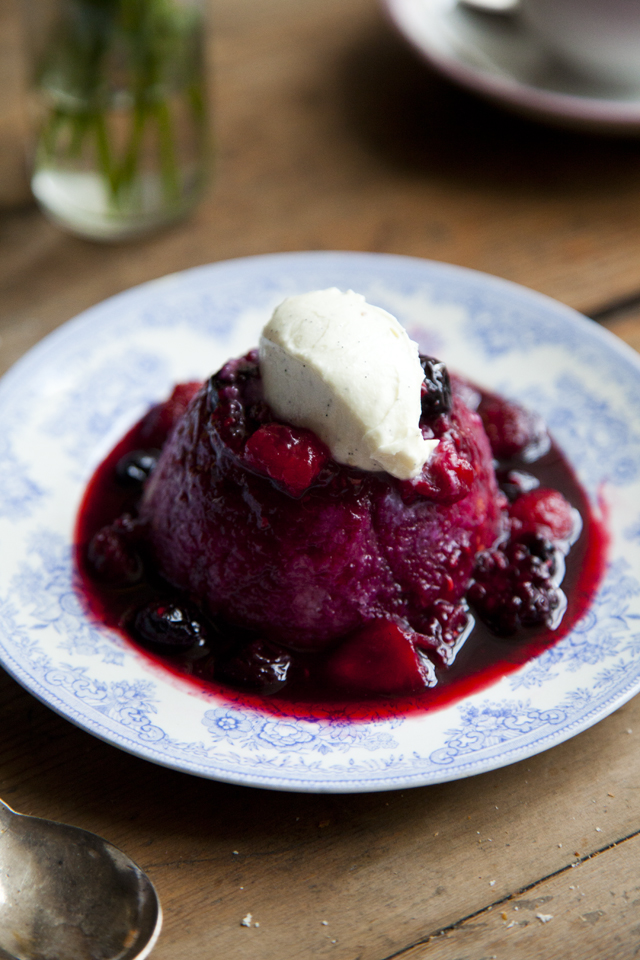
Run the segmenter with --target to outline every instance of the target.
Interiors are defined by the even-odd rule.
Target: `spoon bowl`
[[[142,870],[120,850],[96,835],[76,827],[17,813],[0,800],[0,960],[141,960],[149,954],[159,935],[162,922],[161,907],[154,887]]]

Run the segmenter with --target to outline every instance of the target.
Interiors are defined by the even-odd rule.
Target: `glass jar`
[[[49,218],[77,234],[99,240],[118,240],[142,234],[185,215],[199,198],[205,179],[208,152],[203,0],[24,0],[27,35],[32,60],[36,139],[34,148],[31,187],[38,202]]]

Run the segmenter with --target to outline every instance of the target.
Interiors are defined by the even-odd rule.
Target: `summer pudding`
[[[168,401],[153,408],[101,465],[89,486],[78,522],[77,553],[83,591],[94,615],[182,673],[206,684],[220,685],[286,702],[338,702],[398,698],[427,705],[438,703],[443,690],[467,689],[471,677],[497,676],[548,646],[579,617],[588,601],[593,524],[581,488],[538,417],[449,373],[440,360],[422,355],[397,320],[356,293],[328,289],[285,299],[265,326],[258,349],[228,362],[206,382],[178,385]]]

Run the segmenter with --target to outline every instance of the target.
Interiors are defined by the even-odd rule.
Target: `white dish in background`
[[[0,662],[24,687],[63,716],[104,740],[145,759],[203,777],[282,790],[349,792],[403,788],[466,777],[531,756],[568,738],[600,720],[640,690],[640,404],[640,362],[636,354],[593,323],[548,298],[505,281],[454,266],[388,255],[315,252],[262,256],[201,267],[135,288],[100,304],[62,327],[26,355],[0,382]],[[611,536],[610,565],[588,614],[569,635],[536,659],[486,689],[431,713],[357,722],[344,717],[319,721],[247,708],[233,695],[204,694],[150,663],[119,636],[90,622],[73,590],[72,541],[75,518],[88,478],[113,445],[152,403],[165,397],[175,382],[205,376],[254,344],[273,307],[287,295],[332,286],[363,292],[369,301],[395,313],[425,349],[480,383],[529,404],[543,415],[597,508],[604,497]]]
[[[457,83],[481,95],[518,111],[558,125],[613,134],[635,134],[640,132],[640,84],[623,86],[580,75],[551,58],[516,13],[505,15],[471,9],[456,0],[382,0],[397,28],[432,66]]]

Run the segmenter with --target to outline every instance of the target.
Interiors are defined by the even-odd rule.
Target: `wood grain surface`
[[[351,796],[312,796],[261,791],[199,780],[137,760],[89,736],[53,714],[4,675],[0,679],[0,795],[22,812],[60,819],[101,833],[136,859],[158,886],[165,913],[165,928],[153,955],[158,960],[334,958],[338,960],[441,960],[633,958],[640,952],[640,700],[635,699],[596,727],[536,758],[469,780],[410,791]],[[538,289],[596,317],[635,348],[640,348],[640,141],[582,136],[523,121],[473,98],[430,73],[391,31],[374,0],[219,0],[213,6],[210,50],[213,73],[212,116],[219,148],[211,189],[191,219],[136,244],[99,246],[62,233],[27,202],[0,217],[0,370],[5,370],[37,340],[80,310],[135,283],[207,261],[280,250],[323,249],[377,250],[446,260],[493,273]],[[0,0],[0,24],[9,4]]]
[[[27,173],[27,151],[26,88],[27,60],[22,43],[22,34],[18,11],[17,0],[0,0],[0,98],[0,209],[24,204],[29,196]]]

